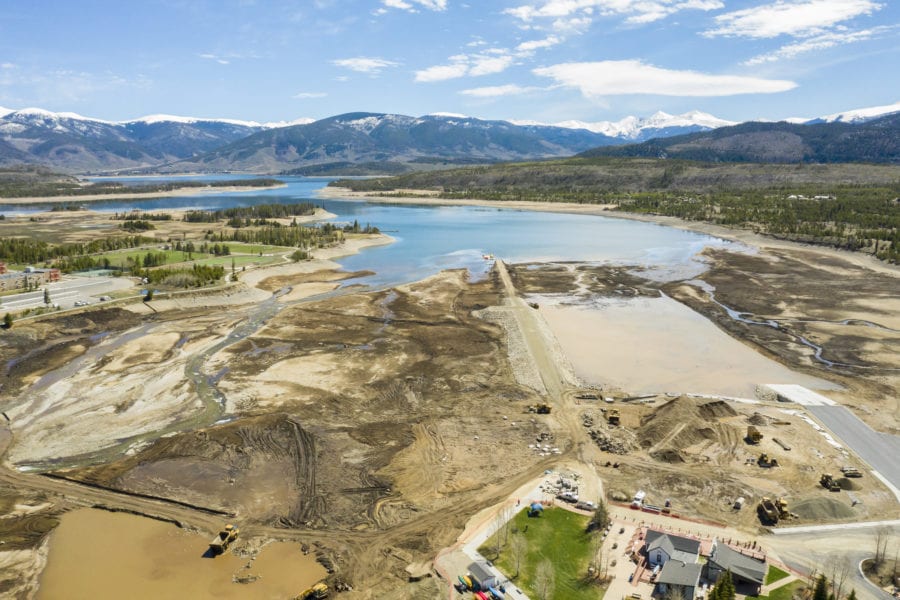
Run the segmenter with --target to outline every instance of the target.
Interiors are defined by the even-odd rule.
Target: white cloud
[[[356,57],[352,58],[332,60],[332,64],[344,68],[358,72],[376,75],[386,68],[398,66],[399,63],[392,61],[379,58],[369,57]]]
[[[9,62],[5,62],[1,64],[0,63],[0,68],[5,69],[13,69],[17,68],[17,65],[13,63]]]
[[[519,44],[516,48],[516,53],[531,53],[536,50],[549,48],[558,44],[562,41],[559,37],[552,35],[543,39],[527,41]]]
[[[449,64],[437,65],[416,71],[415,82],[433,82],[459,78],[466,76],[481,76],[500,73],[506,70],[520,59],[533,56],[536,50],[549,48],[561,43],[562,39],[554,35],[542,39],[532,40],[521,43],[512,50],[501,48],[486,48],[476,53],[463,53],[448,57]],[[469,42],[468,47],[474,46]]]
[[[707,37],[722,36],[731,36],[755,38],[771,38],[783,35],[789,35],[793,37],[807,37],[819,34],[844,21],[879,10],[883,6],[871,0],[810,0],[802,2],[779,0],[774,3],[726,13],[715,17],[717,27],[704,33]]]
[[[323,92],[300,92],[292,96],[293,99],[311,99],[322,98],[327,97],[328,94]]]
[[[493,86],[474,88],[460,91],[459,94],[481,98],[488,98],[505,96],[518,95],[540,90],[542,88],[530,87],[525,87],[514,84],[506,84],[508,85]]]
[[[433,11],[444,11],[447,7],[447,0],[382,0],[383,8],[376,11],[377,14],[384,14],[389,9],[395,9],[404,10],[410,12],[417,12],[421,8]]]
[[[725,4],[720,0],[543,0],[507,9],[504,12],[526,23],[531,23],[542,19],[551,20],[553,28],[559,30],[584,29],[597,16],[603,17],[618,16],[625,17],[626,22],[632,24],[641,24],[659,20],[684,10],[697,10],[708,11],[723,8]]]
[[[773,62],[783,59],[792,59],[799,55],[814,51],[827,49],[833,47],[871,39],[880,35],[885,32],[895,29],[895,27],[883,26],[864,30],[854,31],[836,31],[828,32],[785,45],[774,51],[756,56],[744,62],[744,65],[751,66]]]
[[[443,81],[462,77],[466,75],[469,69],[468,64],[461,62],[447,65],[436,65],[416,72],[415,77],[415,81],[420,82],[432,82]]]
[[[450,64],[438,65],[415,71],[415,82],[434,82],[460,78],[466,76],[481,76],[503,72],[515,62],[516,57],[506,50],[493,48],[476,54],[460,54],[449,57]]]
[[[727,96],[742,94],[771,93],[783,92],[795,88],[797,84],[791,81],[729,75],[715,75],[686,70],[670,70],[643,63],[638,60],[624,60],[577,63],[565,63],[532,70],[537,75],[551,78],[561,85],[577,89],[586,97],[599,97],[612,95],[639,94],[700,97]]]
[[[226,65],[231,64],[229,60],[223,57],[214,54],[208,53],[199,54],[199,57],[205,59],[214,61],[222,65]]]
[[[514,62],[514,58],[508,55],[492,56],[487,56],[475,57],[472,65],[469,70],[468,74],[472,76],[479,76],[498,73],[505,71]]]

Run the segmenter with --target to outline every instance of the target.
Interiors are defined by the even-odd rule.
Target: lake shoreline
[[[283,183],[278,185],[266,186],[231,186],[185,187],[166,191],[154,192],[95,194],[68,196],[64,195],[58,196],[43,196],[10,198],[0,197],[0,205],[48,204],[92,202],[99,202],[109,200],[147,200],[167,197],[190,196],[278,189],[288,187]]]
[[[704,234],[766,250],[801,250],[824,256],[838,257],[858,266],[900,278],[900,266],[882,262],[868,255],[834,248],[778,239],[749,231],[731,228],[704,222],[685,221],[676,217],[634,213],[612,210],[615,204],[582,204],[565,202],[515,201],[502,201],[478,199],[447,199],[437,197],[437,193],[426,190],[403,190],[412,194],[422,194],[418,196],[398,197],[381,196],[365,192],[355,192],[346,188],[326,187],[318,191],[318,197],[330,200],[364,200],[368,202],[385,204],[436,206],[472,206],[543,212],[592,215],[650,223],[696,233]]]

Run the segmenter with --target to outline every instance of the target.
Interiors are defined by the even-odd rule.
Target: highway
[[[91,277],[68,277],[61,281],[47,284],[37,290],[3,297],[0,306],[0,310],[23,310],[44,307],[44,287],[49,290],[51,303],[56,304],[63,309],[73,308],[78,300],[92,304],[98,302],[98,297],[119,289],[123,289],[133,286],[133,281],[127,278]]]

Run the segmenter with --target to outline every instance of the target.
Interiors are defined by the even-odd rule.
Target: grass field
[[[517,578],[511,542],[501,548],[499,556],[495,554],[496,533],[478,550],[486,557],[495,557],[494,564],[532,598],[541,598],[535,588],[535,576],[538,564],[547,558],[552,563],[555,583],[553,594],[548,597],[557,600],[596,600],[602,597],[602,590],[595,585],[583,582],[592,553],[592,535],[585,532],[589,518],[558,508],[549,508],[538,518],[528,518],[526,509],[519,512],[513,519],[509,539],[515,536],[524,536],[527,541],[528,547]]]
[[[225,267],[227,272],[230,268],[233,260],[235,266],[239,268],[246,265],[254,264],[265,265],[284,262],[282,255],[267,256],[247,255],[231,255],[195,260],[196,264],[212,265],[211,266],[217,265]]]
[[[113,266],[127,266],[128,257],[140,262],[145,255],[151,252],[154,254],[166,253],[166,258],[165,265],[175,264],[188,261],[187,254],[181,251],[169,250],[161,250],[155,248],[148,248],[120,250],[106,253],[101,256],[108,259]],[[193,252],[192,256],[194,260],[211,256],[205,253]]]
[[[254,254],[258,255],[260,253],[266,254],[287,252],[295,250],[295,248],[255,244],[249,244],[237,242],[229,242],[223,243],[229,247],[232,254]]]
[[[770,565],[766,576],[765,583],[767,586],[790,575],[788,573],[773,565]]]
[[[797,580],[772,590],[767,596],[763,595],[757,596],[758,600],[792,600],[794,593],[805,587],[806,583],[801,580]]]

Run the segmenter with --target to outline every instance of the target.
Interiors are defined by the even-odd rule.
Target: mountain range
[[[797,138],[818,130],[813,126],[854,127],[900,110],[900,104],[850,111],[812,119],[792,119],[788,122],[738,124],[697,111],[674,116],[659,112],[647,118],[628,117],[616,122],[567,121],[553,124],[524,121],[492,121],[451,114],[433,114],[420,117],[375,113],[351,113],[314,121],[310,119],[273,123],[157,115],[117,122],[37,109],[12,110],[0,108],[0,165],[37,164],[72,173],[175,171],[303,172],[311,168],[320,175],[354,166],[370,171],[397,172],[463,162],[490,162],[561,157],[600,148],[596,152],[635,155],[672,152],[730,160],[731,150],[718,157],[711,149],[722,145],[720,133],[714,134],[715,143],[698,141],[705,134],[738,128],[743,143],[752,138],[758,146],[760,131],[777,131],[780,136],[775,160],[816,159],[817,153],[799,149]],[[857,158],[843,153],[847,160],[881,160],[871,152]],[[678,144],[689,144],[690,152],[680,147],[670,150]],[[748,153],[764,160],[765,153]],[[616,150],[607,147],[633,144]],[[897,161],[893,154],[886,162]]]
[[[808,124],[751,122],[695,133],[651,140],[637,144],[593,149],[578,155],[582,157],[614,156],[619,157],[667,158],[714,162],[805,163],[827,163],[860,162],[900,164],[900,112],[881,117],[848,122],[836,120],[831,122],[820,120]]]

